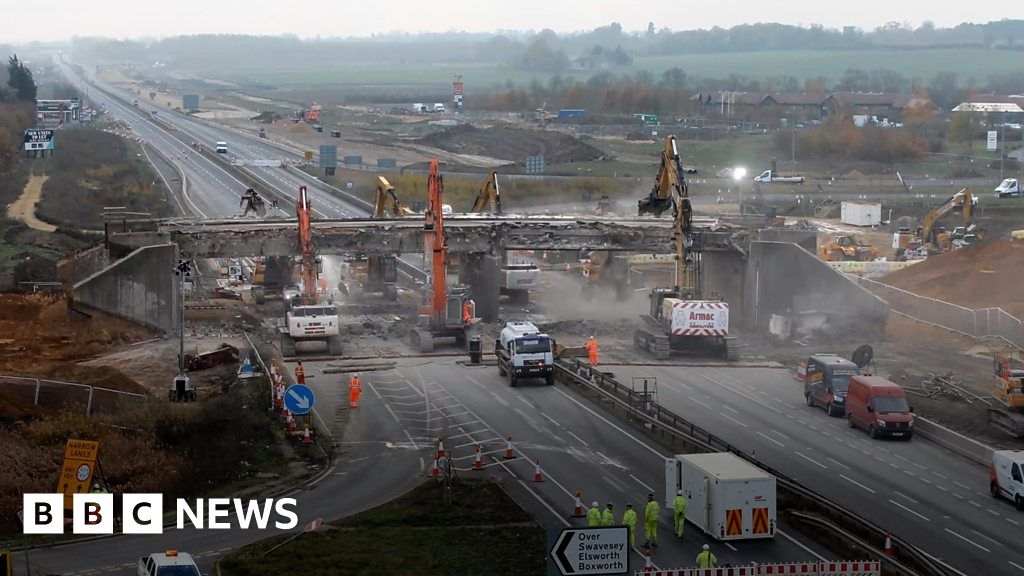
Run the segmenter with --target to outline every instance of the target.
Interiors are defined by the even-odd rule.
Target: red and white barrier
[[[694,568],[647,571],[636,571],[634,576],[766,576],[789,575],[816,576],[881,576],[881,563],[877,561],[839,561],[835,562],[780,563],[726,568]]]

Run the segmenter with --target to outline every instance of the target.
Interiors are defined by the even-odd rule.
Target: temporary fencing
[[[850,275],[851,279],[888,303],[891,311],[915,321],[939,327],[973,338],[993,337],[1002,339],[1020,349],[1024,349],[1024,322],[998,307],[974,309],[933,298],[916,294],[897,287],[866,278]]]
[[[84,404],[86,415],[93,415],[94,402],[123,399],[145,400],[147,395],[78,383],[23,376],[0,374],[0,385],[11,396],[27,402],[31,399],[32,405],[58,408],[68,404]]]

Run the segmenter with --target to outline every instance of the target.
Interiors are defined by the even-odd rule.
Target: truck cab
[[[215,147],[216,153],[221,154],[227,154],[228,150],[227,147],[227,143],[224,141],[217,141]]]
[[[859,367],[851,361],[834,354],[818,354],[808,357],[804,379],[804,394],[807,405],[812,407],[819,406],[823,407],[829,416],[842,416],[846,408],[846,399],[851,377],[860,374]]]
[[[495,343],[495,352],[497,359],[499,376],[507,377],[510,387],[514,387],[520,378],[543,378],[548,385],[554,384],[554,361],[552,341],[548,335],[544,334],[531,322],[521,321],[511,321],[506,323]]]
[[[1017,179],[1011,178],[1006,178],[994,189],[995,196],[999,198],[1020,197],[1021,195],[1021,190]]]
[[[990,491],[993,497],[1004,497],[1014,502],[1018,510],[1024,510],[1024,451],[1016,450],[998,450],[993,452],[992,461],[990,467]]]
[[[161,553],[155,553],[139,558],[137,566],[137,576],[202,576],[195,562],[190,554],[171,550]]]

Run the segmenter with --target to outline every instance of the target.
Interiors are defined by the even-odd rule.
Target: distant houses
[[[847,92],[817,93],[763,92],[738,92],[718,91],[694,94],[690,100],[695,103],[698,114],[709,117],[717,116],[737,120],[759,122],[772,124],[777,123],[809,121],[823,121],[835,116],[864,116],[885,119],[893,123],[901,122],[904,111],[913,106],[935,107],[929,99],[912,94],[895,93]]]

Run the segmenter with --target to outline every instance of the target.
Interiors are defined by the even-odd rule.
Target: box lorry
[[[723,541],[732,540],[773,538],[776,530],[776,477],[731,453],[679,454],[665,460],[666,488],[666,507],[672,509],[677,491],[681,490],[688,503],[686,520],[694,524],[711,537]]]
[[[1013,501],[1018,510],[1024,510],[1024,451],[1016,450],[998,450],[993,452],[990,468],[990,491],[993,497],[1002,497]]]
[[[544,334],[531,322],[521,321],[511,321],[506,323],[495,343],[495,350],[499,375],[507,378],[510,387],[515,387],[520,378],[543,378],[548,385],[554,384],[554,361],[552,341],[548,335]]]
[[[878,438],[882,436],[910,439],[913,434],[914,419],[913,408],[909,406],[906,396],[901,386],[882,377],[863,375],[855,375],[851,377],[845,403],[847,420],[850,428],[861,428],[867,431],[872,438]]]

